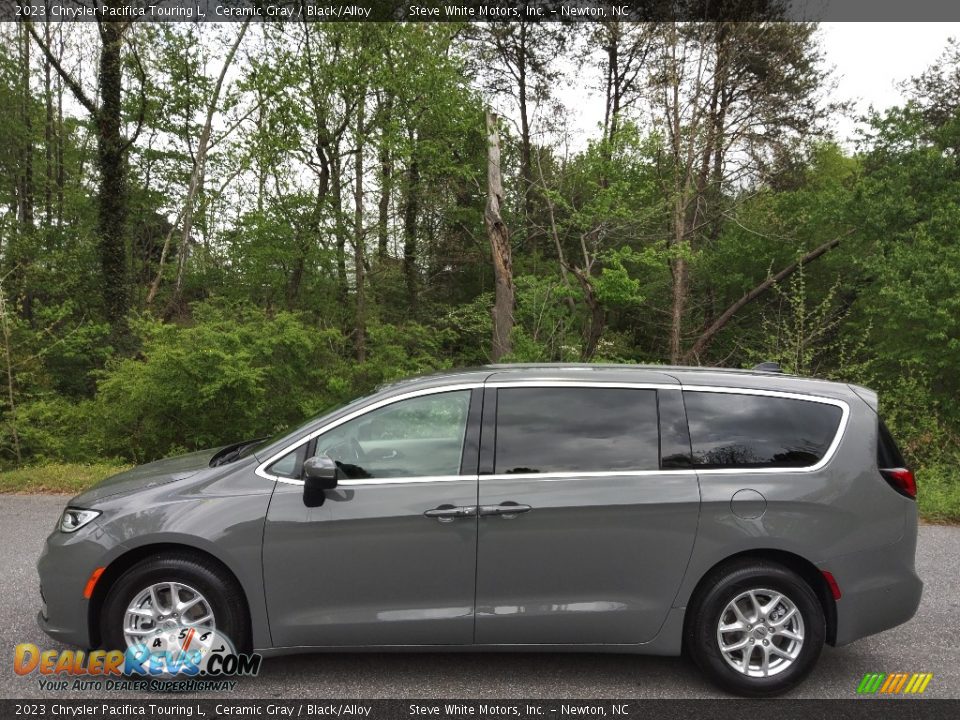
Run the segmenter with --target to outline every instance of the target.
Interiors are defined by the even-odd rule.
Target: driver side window
[[[326,455],[335,461],[347,479],[398,478],[459,475],[470,397],[470,390],[460,390],[410,398],[374,410],[332,429],[317,438],[315,455]]]

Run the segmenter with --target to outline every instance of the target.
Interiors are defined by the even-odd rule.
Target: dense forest
[[[276,431],[395,378],[436,369],[501,361],[662,363],[743,366],[774,359],[787,371],[865,384],[881,392],[883,411],[918,472],[924,507],[930,517],[960,516],[960,242],[960,45],[948,45],[938,63],[904,84],[904,105],[858,120],[858,140],[839,143],[828,121],[845,108],[828,102],[831,79],[814,23],[456,24],[7,24],[0,27],[0,452],[3,468],[93,462],[131,463]],[[573,121],[589,99],[602,122],[585,137]]]

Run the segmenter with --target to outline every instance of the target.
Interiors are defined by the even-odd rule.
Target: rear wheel
[[[101,630],[105,648],[122,650],[142,644],[153,650],[170,652],[174,658],[188,646],[195,648],[202,637],[212,637],[214,633],[226,636],[239,651],[248,647],[249,638],[245,598],[234,578],[213,562],[197,557],[173,555],[148,558],[126,570],[109,591],[101,613]]]
[[[816,595],[801,577],[781,565],[759,561],[746,561],[727,566],[706,579],[691,604],[692,615],[686,633],[687,648],[695,661],[708,678],[725,690],[742,695],[759,697],[783,694],[800,683],[813,667],[821,652],[825,636],[824,614]]]

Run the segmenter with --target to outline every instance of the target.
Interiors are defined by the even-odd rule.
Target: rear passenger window
[[[843,411],[835,405],[818,402],[749,394],[685,391],[684,395],[692,446],[694,466],[705,469],[720,468],[810,467],[822,459],[837,433]]]
[[[495,454],[495,470],[496,474],[529,473],[652,470],[658,469],[658,422],[656,390],[594,388],[519,388],[498,390]]]

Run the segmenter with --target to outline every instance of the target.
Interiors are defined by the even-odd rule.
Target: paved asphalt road
[[[506,654],[502,653],[420,654],[367,653],[295,656],[265,660],[260,676],[241,681],[230,697],[311,699],[328,698],[682,698],[715,697],[719,694],[699,677],[693,665],[684,659],[590,654]],[[798,698],[852,698],[859,679],[867,672],[933,672],[935,676],[924,696],[960,699],[960,527],[922,526],[917,567],[926,585],[919,613],[909,624],[839,649],[826,647],[814,672],[791,696]],[[36,675],[19,677],[12,670],[14,645],[28,641],[42,648],[64,648],[48,638],[35,626],[38,598],[35,560],[64,503],[64,497],[0,495],[0,698],[71,697],[65,693],[54,695],[39,690]],[[90,693],[77,693],[74,699],[91,698]]]

